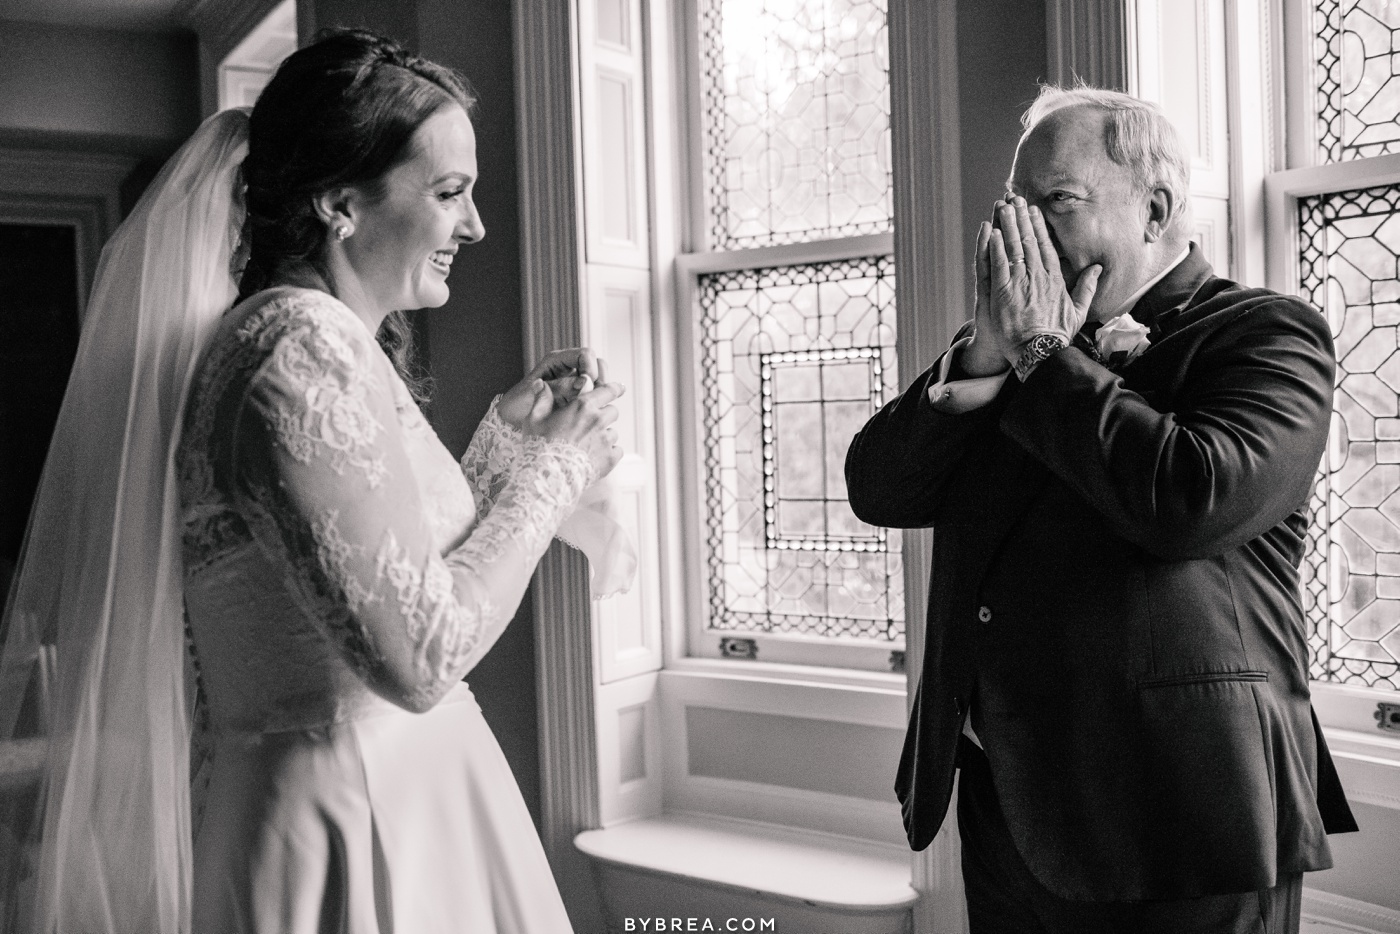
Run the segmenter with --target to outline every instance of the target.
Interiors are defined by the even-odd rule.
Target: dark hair
[[[248,260],[240,281],[239,300],[308,268],[329,283],[323,257],[328,231],[313,207],[315,197],[340,186],[358,185],[374,192],[386,173],[409,157],[409,143],[417,128],[443,107],[455,103],[469,112],[475,100],[465,80],[455,72],[410,53],[393,40],[362,30],[323,31],[315,42],[285,59],[260,95],[250,117],[249,152],[242,168],[246,185]],[[426,402],[429,386],[415,362],[412,327],[400,310],[387,316],[376,337],[419,403]]]

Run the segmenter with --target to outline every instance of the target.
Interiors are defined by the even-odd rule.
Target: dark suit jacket
[[[1037,879],[1063,898],[1098,901],[1178,898],[1272,887],[1280,875],[1331,866],[1326,831],[1355,828],[1311,710],[1298,568],[1308,527],[1305,508],[1328,433],[1335,363],[1330,331],[1322,315],[1301,301],[1217,278],[1193,245],[1189,256],[1141,299],[1131,314],[1151,330],[1152,346],[1117,375],[1072,346],[1040,364],[1023,385],[1010,376],[993,404],[961,415],[936,412],[927,397],[937,365],[874,416],[852,443],[845,469],[855,514],[872,525],[934,528],[925,660],[896,783],[910,843],[922,850],[943,823],[954,781],[956,741],[970,707],[1016,847]]]

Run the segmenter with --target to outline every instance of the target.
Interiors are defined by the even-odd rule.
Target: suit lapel
[[[1193,241],[1186,257],[1144,295],[1129,311],[1135,320],[1149,328],[1149,340],[1154,344],[1171,334],[1181,326],[1182,313],[1196,303],[1196,295],[1214,275],[1212,268],[1202,255],[1198,246]]]

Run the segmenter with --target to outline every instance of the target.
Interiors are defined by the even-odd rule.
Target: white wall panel
[[[646,204],[645,153],[645,57],[630,37],[640,34],[640,0],[579,0],[580,125],[583,149],[586,262],[647,268],[650,262]]]
[[[598,761],[601,825],[605,827],[628,820],[660,814],[662,798],[662,758],[660,740],[660,709],[657,696],[658,675],[649,673],[600,687],[598,694]]]
[[[638,550],[638,570],[634,585],[628,593],[614,595],[596,603],[597,645],[601,680],[604,684],[661,667],[660,573],[658,544],[654,378],[651,362],[651,279],[647,271],[589,263],[585,270],[590,284],[587,293],[587,341],[605,361],[609,379],[622,382],[628,390],[619,402],[618,442],[626,454],[611,478],[621,519]]]
[[[1232,275],[1229,200],[1231,192],[1229,156],[1228,91],[1225,48],[1226,0],[1138,0],[1138,63],[1137,86],[1139,96],[1157,102],[1179,130],[1191,158],[1191,189],[1197,241],[1219,275]]]
[[[667,738],[664,748],[665,797],[668,809],[701,812],[774,823],[888,843],[903,843],[905,839],[893,787],[896,759],[881,763],[888,776],[889,794],[884,801],[765,782],[692,774],[689,761],[691,708],[753,714],[753,730],[762,731],[778,717],[801,718],[826,740],[812,743],[809,752],[813,768],[851,766],[841,758],[851,753],[839,740],[850,724],[902,733],[905,725],[905,696],[900,688],[854,690],[833,685],[780,683],[758,679],[666,670],[660,674],[662,731]],[[823,722],[832,728],[822,732]],[[702,741],[713,744],[715,736]]]

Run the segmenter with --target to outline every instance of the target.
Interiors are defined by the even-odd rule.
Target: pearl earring
[[[349,227],[342,225],[335,228],[335,236],[338,241],[343,241],[349,237],[353,231]]]

